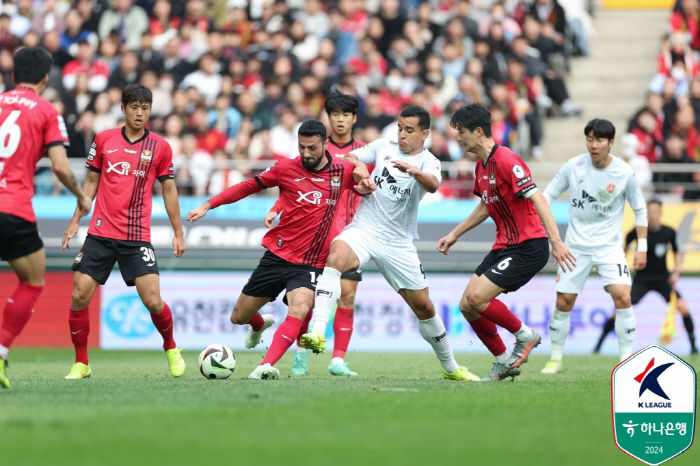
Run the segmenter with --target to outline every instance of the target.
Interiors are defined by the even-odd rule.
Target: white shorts
[[[616,248],[599,251],[594,254],[587,254],[573,250],[572,252],[576,258],[576,268],[572,271],[563,272],[559,270],[557,277],[556,291],[560,293],[575,294],[580,294],[593,267],[597,268],[598,273],[603,279],[604,286],[616,284],[631,285],[630,271],[628,267],[625,255],[622,248]]]
[[[420,290],[428,287],[428,281],[418,256],[416,248],[412,242],[400,243],[391,243],[376,237],[371,233],[356,226],[348,225],[333,241],[341,240],[349,245],[359,260],[361,270],[372,259],[375,263],[386,280],[397,292],[401,289],[414,290]]]

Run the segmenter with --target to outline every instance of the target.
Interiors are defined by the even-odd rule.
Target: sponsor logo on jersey
[[[101,217],[100,219],[97,219],[96,223],[96,227],[101,227],[103,219],[102,221]]]
[[[298,191],[299,198],[295,201],[300,202],[305,201],[311,204],[315,204],[317,205],[321,203],[322,193],[318,191],[312,191],[307,193],[303,193],[300,191]]]
[[[523,169],[520,165],[515,165],[513,168],[513,172],[517,178],[523,178],[525,175],[525,173]]]
[[[572,198],[572,206],[576,208],[584,208],[585,202],[594,203],[599,201],[594,197],[589,194],[584,190],[582,190],[581,199]]]
[[[124,148],[124,152],[131,154],[137,154],[137,151],[135,150],[128,149]]]
[[[295,178],[294,181],[297,182],[301,181],[305,179],[306,179],[306,177],[303,177],[299,178]]]
[[[83,253],[81,252],[79,252],[76,257],[74,261],[75,264],[77,264],[81,262],[83,257]]]
[[[381,176],[375,176],[374,179],[378,189],[382,189],[385,181],[388,184],[395,184],[396,180],[390,173],[388,169],[384,166]]]
[[[3,103],[7,105],[11,105],[15,104],[19,105],[23,105],[32,109],[38,104],[36,101],[29,99],[25,97],[21,97],[18,95],[3,95]]]
[[[278,247],[282,247],[283,242],[282,238],[278,238],[278,239],[277,243]]]
[[[130,167],[130,163],[126,162],[116,162],[113,164],[108,161],[108,167],[107,174],[113,171],[118,174],[123,175],[128,175]]]
[[[314,182],[323,182],[326,180],[323,178],[311,178],[311,181]]]
[[[147,164],[151,162],[152,158],[152,151],[147,150],[143,150],[145,151],[142,151],[140,158]]]
[[[613,193],[615,189],[615,184],[611,183],[609,183],[607,187],[608,194],[609,193]]]
[[[520,187],[525,184],[531,181],[531,177],[527,177],[521,180],[516,183],[517,187]]]
[[[332,176],[331,179],[331,187],[332,189],[337,191],[338,190],[341,188],[341,177],[339,176]]]
[[[108,153],[112,153],[117,151],[120,149],[113,149],[105,151]]]

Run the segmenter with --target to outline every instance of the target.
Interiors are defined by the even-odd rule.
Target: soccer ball
[[[212,344],[206,348],[200,353],[198,362],[201,374],[208,379],[226,379],[234,372],[236,363],[235,356],[229,348],[220,344]]]

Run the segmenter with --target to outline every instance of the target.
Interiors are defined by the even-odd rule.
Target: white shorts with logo
[[[412,242],[400,243],[394,243],[388,242],[357,226],[349,225],[332,241],[340,240],[348,244],[358,258],[360,263],[359,269],[363,269],[369,261],[373,260],[386,280],[397,292],[401,289],[414,290],[420,290],[428,287],[428,282],[418,256],[417,250]]]
[[[628,267],[625,255],[621,247],[619,248],[601,250],[593,254],[587,254],[570,248],[576,259],[576,267],[572,272],[567,269],[566,273],[559,270],[557,277],[556,291],[560,293],[575,294],[580,294],[583,290],[586,281],[593,267],[596,267],[598,273],[603,279],[604,286],[616,284],[631,285],[630,271]]]

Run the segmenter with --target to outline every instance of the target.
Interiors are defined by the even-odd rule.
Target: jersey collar
[[[329,143],[333,144],[335,146],[340,149],[342,149],[346,148],[350,146],[355,142],[354,138],[350,138],[352,139],[347,143],[343,145],[341,145],[337,143],[333,140],[331,136],[329,136],[328,139]]]
[[[27,90],[32,92],[36,94],[36,91],[32,88],[25,86],[24,86],[19,85],[15,87],[14,90]]]
[[[302,168],[311,173],[316,174],[322,173],[326,171],[330,168],[333,158],[331,154],[326,150],[325,154],[326,158],[327,156],[328,162],[322,169],[318,171],[314,171],[306,169],[307,168],[303,166],[303,164],[301,160],[301,156],[297,156],[300,160],[299,164],[302,164]]]
[[[149,131],[146,127],[143,136],[136,140],[132,142],[127,138],[125,131],[125,126],[122,126],[121,133],[123,137],[123,138],[128,144],[133,145],[138,144],[149,136]]]
[[[487,164],[491,158],[495,153],[499,146],[496,142],[493,147],[486,161],[481,161],[482,165],[482,168],[485,168]]]

